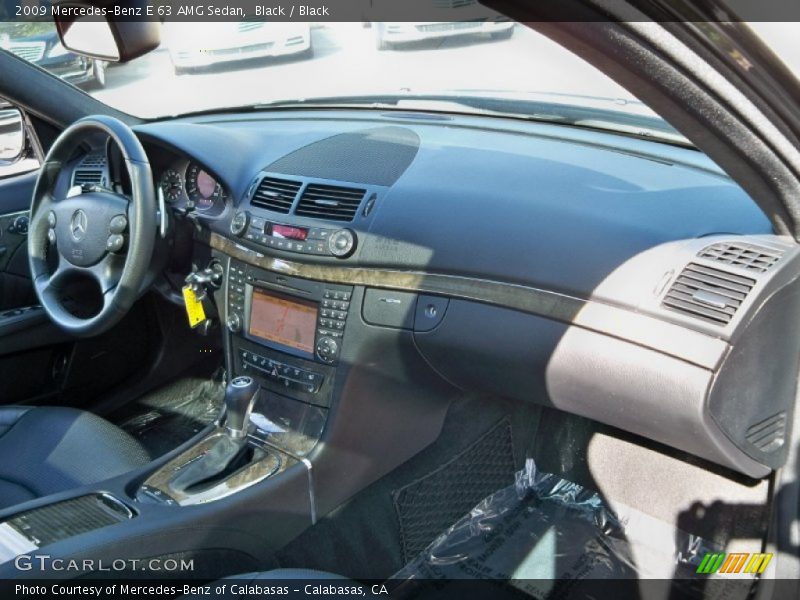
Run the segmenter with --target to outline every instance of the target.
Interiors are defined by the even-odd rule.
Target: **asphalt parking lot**
[[[166,47],[125,65],[116,65],[108,70],[106,89],[91,92],[105,102],[141,116],[174,114],[216,107],[247,105],[275,100],[358,94],[460,90],[520,90],[632,98],[629,93],[593,68],[547,39],[520,25],[509,40],[494,40],[478,35],[410,43],[397,50],[379,51],[375,48],[374,32],[359,23],[339,23],[311,29],[315,57],[305,60],[289,57],[217,65],[197,73],[175,76]]]

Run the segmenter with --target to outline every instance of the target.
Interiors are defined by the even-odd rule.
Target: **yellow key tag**
[[[187,285],[183,287],[182,291],[186,310],[190,327],[194,328],[199,324],[206,320],[206,316],[201,302],[191,287]]]

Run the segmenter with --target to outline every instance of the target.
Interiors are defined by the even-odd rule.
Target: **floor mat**
[[[224,395],[224,386],[222,382],[222,373],[218,372],[214,377],[185,376],[142,397],[111,415],[110,420],[139,440],[153,458],[163,455],[187,441],[216,419],[220,414],[222,408]]]
[[[552,474],[538,472],[529,458],[524,469],[517,473],[515,483],[487,497],[441,535],[403,569],[392,577],[392,598],[450,597],[464,579],[491,582],[494,591],[508,590],[508,594],[492,595],[498,597],[567,598],[588,597],[612,597],[596,592],[611,589],[604,582],[614,582],[616,592],[632,591],[640,585],[634,580],[649,580],[642,585],[660,585],[670,598],[745,598],[756,574],[746,563],[736,589],[725,584],[723,597],[708,591],[709,575],[718,571],[705,568],[710,559],[721,564],[720,573],[727,573],[720,547],[696,536],[681,531],[672,525],[616,503],[613,510],[600,494]],[[625,593],[615,597],[632,597]]]
[[[276,561],[282,568],[309,568],[342,574],[355,579],[384,580],[400,569],[422,549],[472,507],[494,491],[512,483],[516,471],[523,467],[526,450],[536,429],[541,408],[533,403],[514,402],[478,394],[461,396],[451,407],[439,438],[428,448],[360,492],[353,498],[327,515],[276,554]],[[443,479],[431,474],[442,473],[442,465],[451,465],[462,471],[477,469],[488,471],[495,484],[483,485],[474,478],[456,476],[450,481],[457,486],[448,490]],[[448,506],[439,500],[445,495],[456,498],[461,507]],[[429,499],[437,504],[429,509],[418,504],[424,503],[428,492],[433,492]]]
[[[394,502],[400,526],[402,551],[405,560],[409,561],[419,553],[445,529],[454,523],[480,499],[513,482],[515,467],[510,422],[503,420],[458,456],[426,476],[394,492]]]

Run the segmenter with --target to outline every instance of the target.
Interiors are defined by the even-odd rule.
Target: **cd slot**
[[[251,282],[248,278],[248,283],[254,286],[259,287],[279,288],[283,290],[308,296],[313,296],[312,292],[289,285],[279,283],[260,279],[253,279]]]

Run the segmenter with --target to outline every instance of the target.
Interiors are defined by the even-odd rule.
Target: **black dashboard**
[[[345,364],[354,364],[376,350],[370,336],[381,330],[397,331],[443,379],[456,386],[542,403],[599,420],[754,476],[762,476],[782,462],[789,411],[796,391],[771,375],[779,368],[796,366],[799,351],[793,316],[798,306],[798,251],[791,239],[774,235],[768,220],[747,194],[703,154],[694,150],[606,132],[505,119],[406,112],[297,110],[195,117],[146,124],[135,128],[153,164],[155,183],[174,210],[198,224],[193,238],[222,261],[228,278],[220,299],[222,318],[228,323],[227,346],[234,369],[259,369],[276,389],[292,390],[306,404],[328,409],[336,404],[337,389],[331,384]],[[264,333],[273,310],[297,320],[295,339],[280,331]],[[760,359],[769,351],[770,367]]]

